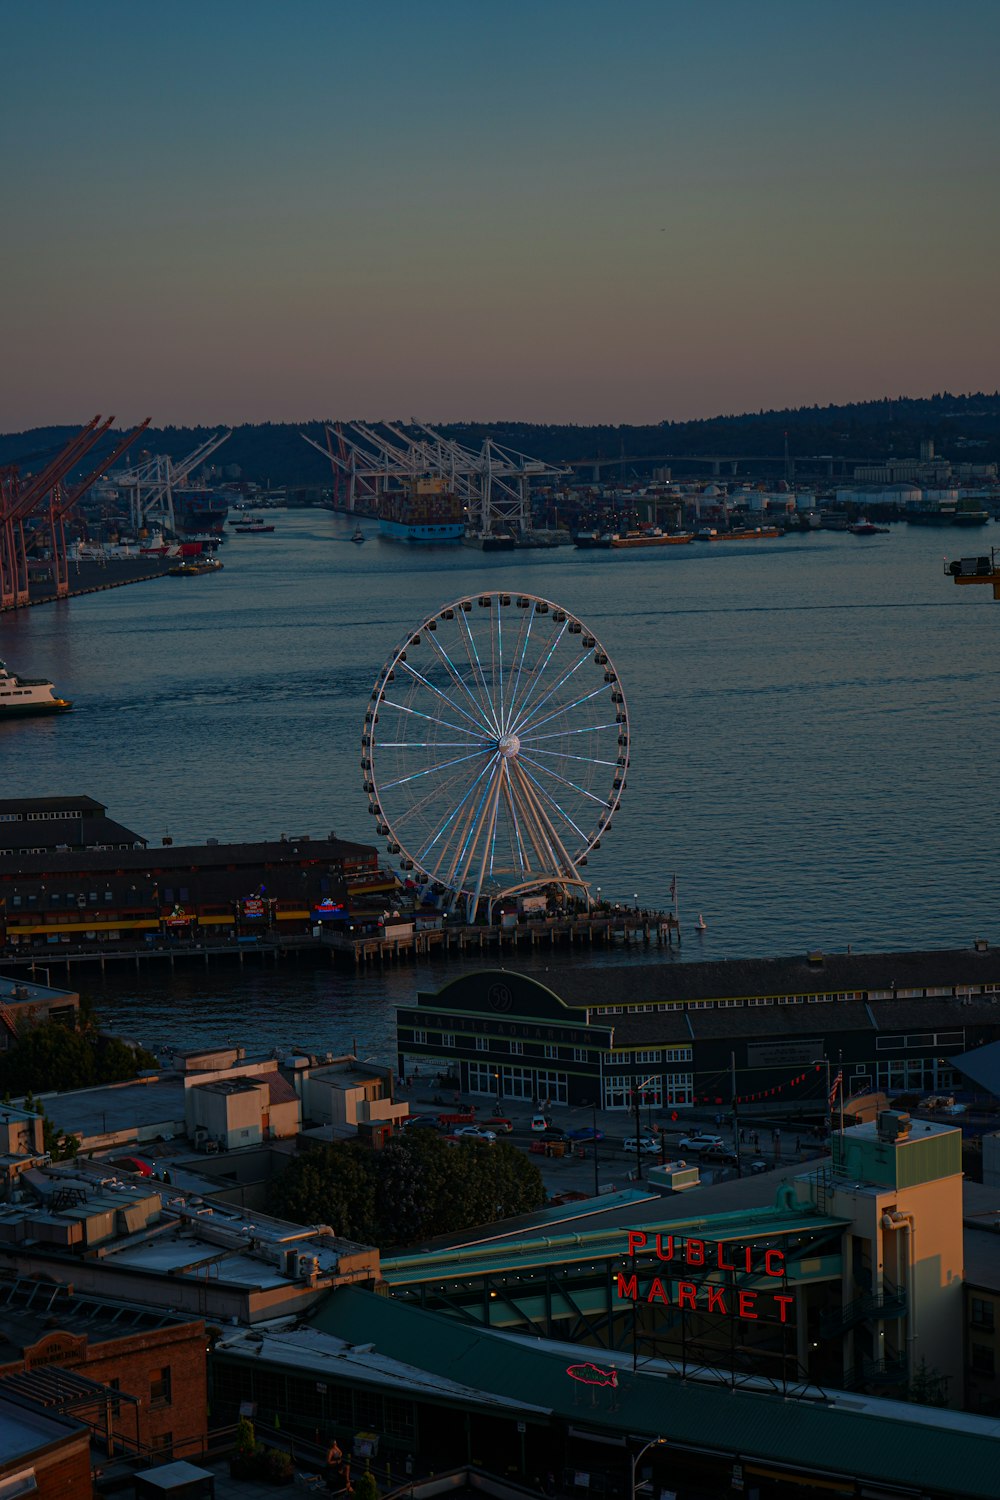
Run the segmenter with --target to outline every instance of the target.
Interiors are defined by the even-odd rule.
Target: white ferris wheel
[[[554,886],[589,897],[582,868],[609,830],[625,788],[630,755],[627,704],[612,661],[594,634],[568,610],[535,595],[492,592],[464,598],[434,613],[410,631],[380,672],[365,716],[361,766],[377,831],[411,879],[453,911],[463,907],[468,921],[474,921],[484,900],[491,915],[495,899]]]

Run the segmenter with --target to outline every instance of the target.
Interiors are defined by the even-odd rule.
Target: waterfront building
[[[30,1028],[48,1021],[53,1021],[75,1029],[78,1019],[80,1003],[79,992],[58,989],[19,978],[10,978],[0,975],[0,1052],[16,1045],[19,1034]]]
[[[472,1095],[624,1110],[642,1108],[731,1105],[734,1067],[740,1108],[793,1106],[822,1098],[825,1062],[842,1069],[846,1097],[869,1091],[947,1093],[960,1079],[950,1056],[1000,1037],[1000,952],[979,941],[967,950],[866,955],[813,953],[799,957],[601,967],[585,965],[528,973],[496,968],[459,976],[435,992],[419,991],[414,1005],[397,1008],[398,1071],[438,1072]]]
[[[206,1333],[204,1321],[129,1302],[110,1300],[42,1279],[0,1278],[0,1395],[17,1394],[23,1401],[52,1401],[57,1377],[72,1371],[78,1379],[62,1382],[70,1393],[75,1413],[100,1437],[112,1436],[128,1452],[158,1450],[163,1457],[203,1452],[207,1430],[206,1367]]]
[[[22,799],[0,803],[0,943],[14,953],[76,945],[127,946],[197,940],[222,941],[311,932],[315,923],[329,920],[329,915],[380,903],[397,887],[393,877],[380,869],[376,848],[335,838],[300,837],[229,845],[212,838],[199,845],[174,845],[169,837],[156,847],[107,818],[104,806],[87,797]]]

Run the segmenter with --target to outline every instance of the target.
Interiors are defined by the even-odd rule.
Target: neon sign
[[[767,1299],[780,1324],[787,1323],[795,1298],[793,1294],[752,1290],[725,1283],[654,1276],[643,1292],[639,1287],[638,1274],[634,1271],[629,1275],[619,1271],[617,1278],[617,1296],[625,1301],[670,1304],[681,1310],[699,1311],[757,1321],[763,1314],[758,1309],[758,1299]],[[753,1246],[735,1247],[723,1243],[656,1233],[652,1238],[644,1231],[628,1231],[628,1253],[630,1257],[643,1250],[651,1251],[659,1262],[673,1266],[683,1276],[693,1270],[780,1279],[785,1277],[785,1252],[771,1248],[758,1252]]]
[[[618,1388],[618,1372],[616,1368],[606,1369],[589,1363],[569,1365],[565,1371],[572,1379],[584,1384]]]

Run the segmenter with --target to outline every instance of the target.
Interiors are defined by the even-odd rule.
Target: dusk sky
[[[998,387],[998,0],[608,0],[368,0],[33,1],[4,7],[3,329],[0,430],[88,419],[95,411],[186,424],[362,416],[644,422],[778,406]]]

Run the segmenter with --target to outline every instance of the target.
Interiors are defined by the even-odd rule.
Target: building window
[[[995,1356],[993,1348],[987,1345],[973,1343],[971,1351],[971,1366],[973,1371],[980,1374],[992,1376],[995,1374]]]
[[[523,1055],[523,1042],[515,1039],[510,1041],[510,1053],[513,1055]]]
[[[558,1047],[553,1044],[544,1044],[544,1057],[549,1060],[558,1060]]]
[[[555,1104],[565,1104],[568,1100],[568,1076],[554,1071],[538,1070],[536,1077],[537,1096],[541,1099],[546,1099]]]
[[[413,1045],[427,1045],[427,1034],[426,1030],[414,1030],[413,1035]]]
[[[169,1365],[153,1372],[150,1383],[150,1406],[163,1406],[171,1404],[171,1369]]]
[[[667,1105],[673,1106],[680,1105],[691,1105],[693,1101],[693,1073],[669,1073],[663,1076],[663,1102]]]
[[[634,1062],[641,1065],[648,1065],[659,1064],[661,1057],[659,1050],[646,1050],[635,1053],[633,1057]]]
[[[456,1044],[455,1041],[455,1034],[451,1033],[443,1033],[441,1040],[443,1048],[448,1049],[454,1049]]]
[[[691,1046],[679,1046],[665,1049],[663,1053],[663,1061],[668,1063],[687,1062],[692,1061],[693,1052]]]
[[[476,1037],[475,1042],[475,1047],[477,1051],[484,1052],[488,1051],[490,1046],[489,1039],[485,1037]]]
[[[971,1303],[971,1320],[974,1327],[985,1330],[994,1331],[994,1302],[972,1296]]]
[[[588,1055],[586,1049],[582,1048],[573,1048],[573,1060],[576,1062],[584,1063],[588,1061]]]

